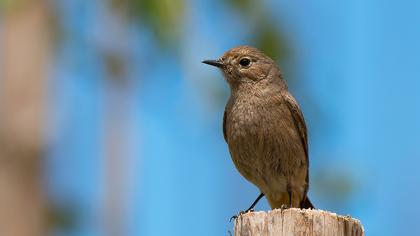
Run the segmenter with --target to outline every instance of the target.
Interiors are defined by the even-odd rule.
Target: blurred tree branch
[[[46,216],[45,197],[41,180],[41,167],[43,147],[43,128],[45,103],[44,99],[46,80],[46,62],[48,55],[48,7],[45,1],[21,1],[17,6],[3,8],[3,24],[0,45],[1,58],[0,63],[0,178],[0,235],[27,236],[33,235],[38,236],[46,235]],[[4,0],[1,6],[5,6]]]

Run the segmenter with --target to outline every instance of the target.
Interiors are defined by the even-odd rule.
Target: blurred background
[[[222,117],[229,90],[219,71],[200,63],[203,59],[219,58],[228,48],[245,44],[257,47],[278,61],[290,89],[301,105],[309,131],[311,185],[309,195],[317,208],[350,215],[361,220],[368,235],[419,235],[420,159],[420,2],[388,0],[322,1],[180,0],[0,0],[0,236],[55,235],[59,236],[190,235],[228,235],[233,225],[228,219],[240,210],[247,208],[260,192],[237,173],[231,160],[222,133]],[[265,198],[255,210],[269,210]]]

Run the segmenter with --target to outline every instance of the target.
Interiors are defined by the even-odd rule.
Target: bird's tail
[[[306,209],[311,208],[315,208],[307,196],[301,201],[301,208],[305,208]]]

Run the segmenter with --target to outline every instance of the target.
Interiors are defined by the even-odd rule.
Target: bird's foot
[[[239,214],[232,216],[229,221],[230,222],[232,222],[232,220],[236,220],[237,218],[243,214],[250,213],[248,212],[252,212],[255,210],[253,209],[249,209],[245,211],[243,211],[243,210],[238,213]]]

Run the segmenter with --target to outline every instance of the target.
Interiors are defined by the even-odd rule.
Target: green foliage
[[[284,36],[283,35],[278,24],[276,24],[277,20],[267,11],[267,7],[262,1],[240,0],[227,0],[227,2],[233,9],[238,11],[247,24],[243,26],[251,29],[250,34],[253,45],[261,50],[275,60],[279,61],[283,60],[289,56],[289,48]]]
[[[174,46],[178,40],[181,32],[184,13],[184,0],[126,0],[128,1],[120,0],[111,0],[115,7],[124,7],[129,17],[140,22],[150,28],[155,35],[157,40],[164,46]]]
[[[229,4],[235,8],[242,11],[243,12],[250,12],[248,11],[252,10],[253,6],[254,5],[252,0],[227,0],[228,4]],[[261,4],[260,1],[257,1],[258,4]]]
[[[27,5],[33,2],[30,1],[32,0],[0,0],[0,13],[9,12],[13,10],[19,9],[26,6]]]
[[[331,201],[335,200],[340,199],[340,201],[345,201],[348,199],[358,186],[357,182],[354,177],[349,170],[343,168],[331,167],[324,167],[314,175],[313,181],[310,181],[314,184],[312,189],[316,190],[317,194]]]
[[[273,59],[281,61],[289,56],[289,48],[287,45],[286,41],[280,31],[272,29],[276,28],[273,24],[264,24],[260,28],[256,30],[254,41],[255,45]]]
[[[47,218],[49,227],[53,229],[59,229],[65,231],[70,231],[76,228],[77,228],[78,221],[80,218],[80,213],[82,210],[81,208],[72,204],[73,203],[67,203],[71,205],[66,206],[58,205],[51,204],[47,212],[48,214]]]
[[[1,12],[7,9],[12,5],[13,1],[14,0],[0,0],[0,10]]]

